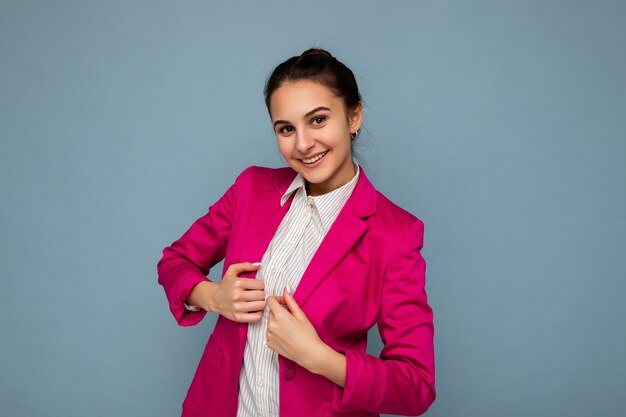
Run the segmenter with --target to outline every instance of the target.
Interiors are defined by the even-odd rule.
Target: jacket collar
[[[361,218],[366,218],[375,214],[377,206],[377,191],[368,179],[362,166],[358,163],[359,171],[359,177],[356,185],[346,204],[351,207],[355,215]],[[281,197],[296,189],[299,183],[297,183],[299,175],[296,171],[289,167],[290,175],[281,176],[274,178],[274,189],[282,192],[280,193]]]

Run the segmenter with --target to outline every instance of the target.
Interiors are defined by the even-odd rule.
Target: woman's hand
[[[268,297],[267,304],[270,310],[269,320],[267,324],[267,345],[270,349],[314,373],[324,376],[342,388],[346,383],[346,357],[329,346],[320,339],[313,326],[291,294],[285,289],[282,296]]]
[[[264,282],[259,280],[247,278],[240,278],[239,275],[245,272],[258,270],[260,264],[245,262],[230,265],[221,281],[217,284],[209,281],[199,283],[193,289],[188,299],[190,304],[199,306],[207,311],[213,311],[233,321],[247,323],[261,320],[263,312],[266,306],[264,287]]]
[[[291,294],[284,289],[283,296],[268,297],[267,304],[270,310],[267,331],[267,346],[279,354],[295,362],[312,372],[323,376],[341,387],[345,387],[346,371],[346,359],[344,355],[336,351],[321,340],[314,328]]]
[[[267,331],[267,346],[279,354],[305,367],[311,366],[311,359],[319,357],[321,352],[326,345],[320,339],[315,329],[292,296],[285,289],[282,296],[268,297],[267,304],[270,310]]]

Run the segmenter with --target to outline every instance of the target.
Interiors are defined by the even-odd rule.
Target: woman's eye
[[[316,125],[323,124],[326,119],[326,117],[324,116],[318,116],[313,119],[313,124]]]
[[[285,126],[284,126],[278,130],[278,133],[285,134],[290,133],[294,130],[293,126],[287,126],[289,125]]]

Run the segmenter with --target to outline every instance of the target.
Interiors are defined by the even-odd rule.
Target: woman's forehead
[[[301,80],[299,81],[289,81],[280,86],[272,95],[270,105],[270,110],[273,118],[302,117],[312,110],[321,107],[325,107],[331,110],[342,110],[343,104],[341,99],[334,94],[332,90],[317,82],[308,80]]]

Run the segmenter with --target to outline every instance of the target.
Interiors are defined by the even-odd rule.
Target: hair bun
[[[334,57],[327,51],[323,49],[315,48],[310,48],[304,52],[299,56],[302,58],[311,56],[318,57],[322,57],[330,59],[334,59]]]
[[[310,80],[316,82],[332,91],[335,95],[343,100],[346,112],[356,108],[361,99],[353,72],[326,50],[318,48],[310,48],[298,56],[291,57],[277,66],[267,80],[264,88],[265,102],[269,112],[270,108],[270,100],[273,93],[284,83],[288,81]]]

